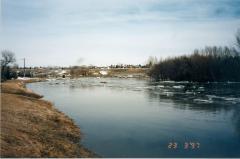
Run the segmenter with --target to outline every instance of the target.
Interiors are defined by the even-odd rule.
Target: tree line
[[[202,49],[195,49],[193,53],[189,55],[185,55],[177,57],[169,58],[160,61],[156,64],[152,66],[149,72],[149,76],[156,80],[165,80],[182,81],[205,82],[212,82],[217,81],[215,82],[228,81],[240,81],[240,29],[236,36],[236,48],[234,47],[230,48],[225,46],[226,47],[209,46]]]

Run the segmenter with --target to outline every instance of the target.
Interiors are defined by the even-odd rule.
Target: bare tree
[[[17,78],[17,73],[13,70],[10,68],[9,64],[14,63],[16,61],[15,56],[13,52],[7,50],[3,50],[2,52],[1,50],[1,56],[2,54],[1,61],[1,82],[2,82],[9,79],[16,78]]]
[[[158,61],[156,57],[150,56],[147,61],[147,66],[152,67],[155,63],[156,65]]]
[[[237,49],[240,53],[240,30],[239,28],[236,34],[236,43]]]
[[[12,52],[8,50],[4,50],[0,53],[2,54],[1,63],[1,67],[6,67],[8,64],[13,63],[16,61],[15,56],[16,55]]]

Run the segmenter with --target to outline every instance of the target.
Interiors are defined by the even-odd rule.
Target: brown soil
[[[42,96],[35,93],[25,88],[23,82],[19,81],[9,81],[1,84],[1,152],[1,157],[94,157],[96,155],[80,145],[79,142],[82,136],[79,129],[70,118],[63,113],[54,108],[50,102],[41,99]]]

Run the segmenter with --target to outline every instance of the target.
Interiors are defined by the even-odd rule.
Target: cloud
[[[151,55],[159,57],[164,57],[191,52],[192,49],[209,45],[231,45],[234,39],[234,35],[237,29],[240,25],[240,1],[235,0],[132,0],[90,0],[86,1],[70,0],[43,0],[39,1],[25,0],[20,1],[16,0],[2,0],[2,16],[3,22],[2,26],[4,30],[1,36],[4,40],[2,43],[4,48],[15,51],[19,57],[29,57],[32,65],[71,65],[76,62],[76,57],[80,57],[84,58],[83,64],[96,64],[101,65],[118,63],[133,63],[137,64],[146,61],[147,57]],[[46,60],[45,56],[49,57]]]

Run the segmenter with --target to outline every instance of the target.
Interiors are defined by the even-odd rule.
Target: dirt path
[[[81,137],[80,129],[76,126],[72,120],[63,113],[54,108],[54,106],[49,102],[41,99],[41,96],[31,91],[26,89],[24,83],[20,81],[9,81],[1,84],[1,153],[1,157],[94,157],[96,155],[83,147],[79,144]]]

